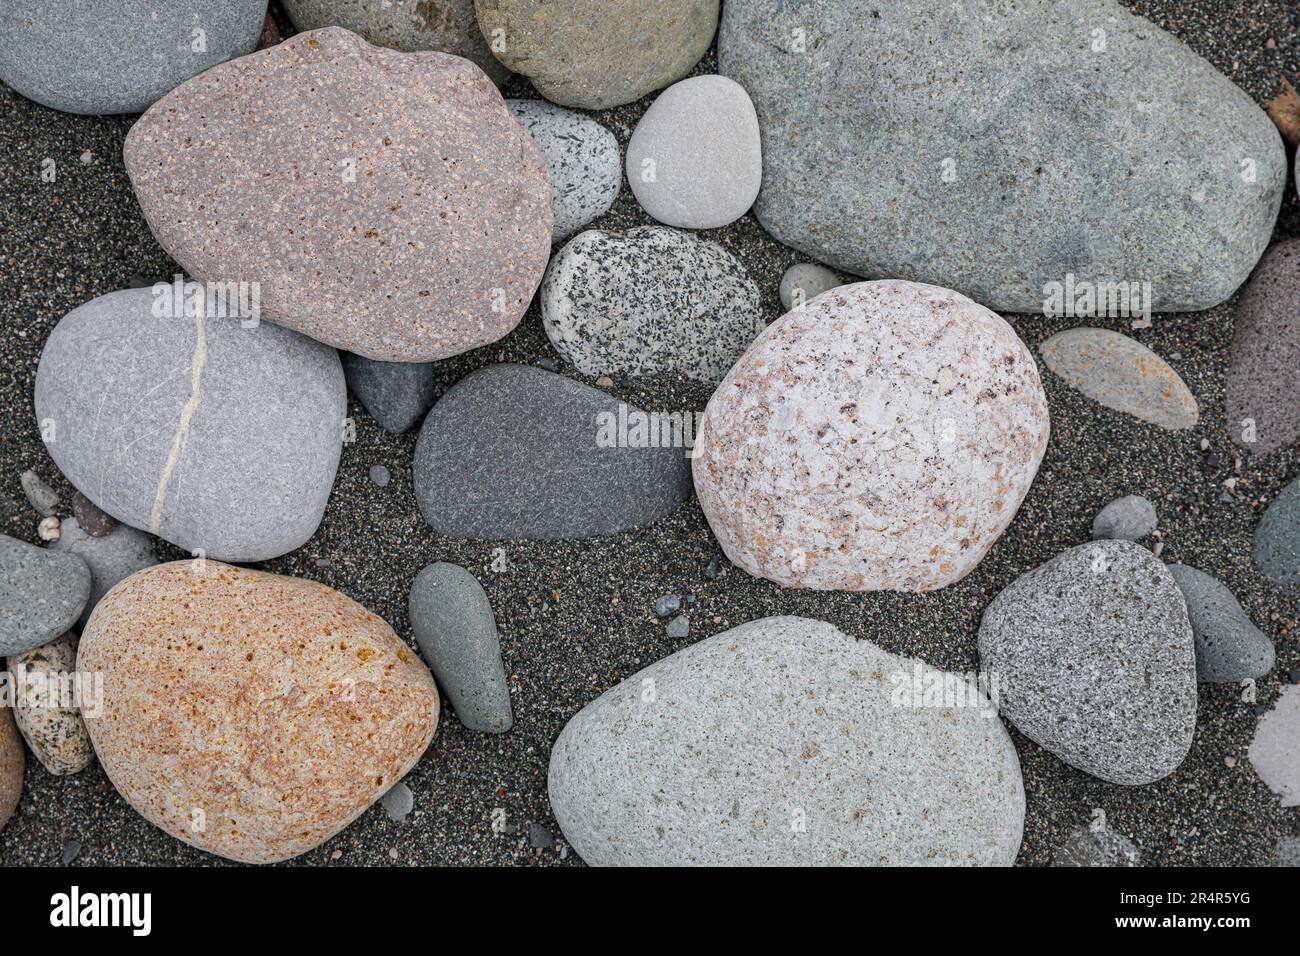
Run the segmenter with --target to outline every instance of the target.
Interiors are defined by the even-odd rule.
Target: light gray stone
[[[408,786],[403,782],[398,782],[383,795],[381,802],[391,821],[400,822],[411,813],[414,807],[414,795]]]
[[[632,190],[643,209],[656,220],[670,226],[692,229],[722,228],[745,215],[758,195],[762,177],[761,143],[757,116],[746,90],[726,76],[708,75],[684,79],[661,93],[640,120],[630,140],[627,153],[627,176]]]
[[[57,516],[61,503],[57,493],[32,470],[26,470],[20,476],[20,485],[29,502],[38,513],[45,517]]]
[[[1195,728],[1197,684],[1193,635],[1182,593],[1166,566],[1144,548],[1128,541],[1102,540],[1075,547],[1020,577],[998,595],[984,613],[978,636],[981,669],[994,680],[1001,713],[1029,738],[1073,766],[1108,782],[1135,785],[1157,781],[1175,770],[1189,752]]]
[[[538,100],[507,100],[506,104],[516,118],[533,137],[545,160],[554,196],[553,241],[562,241],[608,211],[617,197],[622,183],[622,167],[617,139],[609,130],[590,117]]]
[[[147,534],[130,526],[119,524],[106,536],[93,537],[85,533],[76,517],[64,519],[60,538],[47,545],[51,550],[71,553],[81,558],[89,568],[92,581],[90,596],[78,621],[78,627],[83,628],[97,604],[112,587],[135,572],[158,563],[154,553],[152,541]]]
[[[0,78],[21,94],[48,107],[78,114],[138,113],[188,79],[220,63],[253,52],[262,30],[268,0],[167,0],[114,0],[110,4],[91,0],[7,0],[0,8]]]
[[[541,288],[543,325],[554,348],[581,371],[590,375],[629,375],[682,374],[706,383],[718,383],[764,327],[759,290],[737,258],[718,244],[664,227],[641,227],[622,233],[593,230],[578,235],[554,255]]]
[[[417,575],[409,596],[410,620],[420,649],[461,723],[472,730],[496,733],[508,732],[512,724],[511,703],[493,611],[483,588],[470,572],[454,564],[437,563],[428,566]]]
[[[1282,688],[1273,708],[1261,718],[1248,752],[1249,759],[1257,774],[1280,799],[1283,807],[1300,806],[1300,686],[1290,685]]]
[[[1093,539],[1120,539],[1136,541],[1154,532],[1158,526],[1158,519],[1153,505],[1142,496],[1130,495],[1111,501],[1094,518],[1091,531]]]
[[[843,284],[837,274],[823,266],[811,263],[797,263],[786,270],[782,277],[779,294],[783,307],[788,310],[802,306],[815,297]]]
[[[1183,594],[1194,636],[1198,678],[1206,682],[1237,682],[1251,678],[1260,678],[1272,670],[1275,662],[1275,651],[1272,643],[1252,622],[1232,592],[1217,578],[1192,567],[1174,564],[1168,568]]]
[[[904,706],[897,689],[918,676],[936,678],[940,673],[919,661],[887,653],[867,641],[856,641],[828,624],[795,616],[756,620],[700,642],[646,667],[590,703],[567,724],[552,749],[548,780],[551,804],[565,837],[587,863],[595,865],[1011,865],[1020,846],[1025,800],[1016,749],[990,707]]]
[[[53,642],[9,658],[6,663],[15,687],[14,720],[32,752],[49,773],[58,777],[78,773],[94,760],[94,750],[79,708],[79,704],[93,715],[95,704],[93,688],[87,685],[90,696],[79,701],[67,676],[77,672],[77,638],[71,634],[65,634]]]
[[[1277,129],[1249,96],[1172,36],[1112,0],[951,3],[934,0],[803,0],[729,0],[724,6],[718,44],[719,70],[746,88],[757,107],[764,147],[764,184],[755,208],[759,220],[773,237],[830,266],[867,277],[897,277],[951,287],[996,310],[1027,312],[1043,309],[1045,285],[1073,275],[1090,282],[1149,282],[1156,311],[1197,310],[1221,303],[1246,279],[1270,238],[1286,182],[1286,155]]]
[[[90,569],[79,556],[49,551],[5,535],[0,535],[0,656],[15,655],[49,643],[63,634],[76,623],[91,594],[92,581]]]
[[[370,415],[384,430],[396,434],[405,432],[432,407],[435,399],[434,363],[409,363],[376,361],[344,351],[341,356],[347,385]]]
[[[35,408],[50,455],[71,483],[97,506],[124,523],[216,560],[252,562],[276,557],[305,544],[320,524],[341,453],[347,389],[335,350],[265,321],[246,329],[238,319],[213,316],[157,317],[152,313],[156,298],[152,289],[133,289],[106,294],[72,311],[57,324],[44,347],[36,377]]]

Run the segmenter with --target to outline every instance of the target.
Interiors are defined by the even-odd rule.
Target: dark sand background
[[[1021,759],[1028,805],[1020,864],[1045,864],[1057,844],[1102,808],[1111,827],[1134,840],[1148,865],[1266,864],[1280,836],[1300,834],[1300,809],[1284,810],[1244,759],[1260,714],[1276,698],[1281,682],[1300,680],[1299,601],[1260,576],[1250,560],[1252,533],[1265,504],[1300,470],[1300,449],[1244,461],[1233,501],[1220,500],[1237,454],[1224,429],[1223,386],[1236,299],[1207,312],[1156,316],[1152,327],[1132,334],[1174,365],[1201,403],[1201,423],[1192,432],[1167,433],[1088,401],[1042,369],[1054,426],[1047,456],[1019,516],[983,563],[960,584],[926,595],[787,592],[726,565],[715,581],[702,573],[718,548],[694,499],[650,527],[603,539],[505,544],[508,572],[490,571],[495,543],[442,538],[425,527],[414,502],[410,462],[418,428],[397,438],[384,432],[351,400],[358,439],[346,447],[325,520],[308,546],[258,568],[320,580],[367,605],[411,642],[405,599],[415,574],[433,560],[459,563],[480,577],[496,612],[516,723],[504,737],[468,732],[445,706],[433,745],[406,780],[415,795],[415,812],[396,823],[377,804],[337,837],[293,862],[301,865],[578,863],[551,816],[545,784],[549,747],[568,719],[607,687],[684,646],[746,621],[773,614],[800,614],[832,622],[847,632],[945,669],[967,671],[976,666],[975,634],[983,608],[1016,575],[1087,539],[1097,509],[1120,494],[1145,494],[1159,510],[1165,561],[1187,563],[1222,577],[1278,649],[1278,669],[1258,683],[1258,705],[1243,703],[1235,686],[1200,685],[1197,734],[1190,756],[1171,777],[1139,789],[1110,785],[1074,770],[1010,729]],[[136,282],[169,279],[177,269],[150,236],[122,168],[121,145],[134,117],[78,117],[40,107],[0,85],[0,531],[35,543],[38,518],[21,493],[19,475],[31,467],[61,492],[66,509],[73,493],[44,451],[31,407],[41,344],[60,317],[89,299]],[[21,807],[0,835],[0,864],[223,864],[151,826],[120,798],[97,764],[71,778],[54,778],[29,758]],[[1300,77],[1300,8],[1294,0],[1134,0],[1128,5],[1178,36],[1265,106],[1278,90],[1279,76]],[[782,271],[801,257],[772,240],[752,217],[704,234],[734,251],[761,287],[769,321],[781,314],[777,290]],[[582,379],[550,349],[535,306],[508,339],[439,365],[439,394],[474,368],[502,361],[551,366]],[[703,409],[709,390],[669,380],[617,381],[611,392],[651,410]],[[690,637],[671,641],[651,609],[655,598],[672,592],[693,600]],[[1062,327],[1095,323],[1127,331],[1127,321],[1009,317],[1031,348]],[[625,186],[613,210],[594,227],[621,228],[651,223]],[[595,116],[625,143],[651,98]],[[1300,208],[1291,182],[1274,239],[1300,236]],[[394,480],[379,489],[366,476],[375,463],[388,466]],[[40,162],[48,156],[59,164],[56,184],[39,180]],[[549,830],[555,846],[530,846],[530,826]],[[508,832],[492,832],[493,808],[505,809]],[[527,81],[516,77],[506,95],[534,96]],[[161,561],[188,556],[160,542]],[[712,52],[695,72],[715,70]]]

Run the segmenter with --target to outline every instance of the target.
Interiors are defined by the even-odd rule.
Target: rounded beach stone
[[[94,753],[79,707],[86,707],[92,714],[96,702],[92,699],[78,699],[72,682],[77,669],[77,640],[73,634],[65,634],[56,641],[8,659],[7,665],[16,687],[14,717],[18,728],[33,754],[49,773],[56,776],[73,775],[89,765],[94,758]],[[84,690],[93,694],[93,687],[88,684]]]
[[[720,0],[475,0],[478,23],[494,54],[509,68],[527,76],[541,95],[561,105],[599,111],[631,102],[686,75],[706,53],[711,44],[719,18]]]
[[[554,256],[542,286],[542,318],[547,335],[555,349],[585,374],[631,376],[682,374],[706,383],[718,383],[764,327],[759,290],[737,258],[718,244],[664,227],[640,227],[621,234],[592,229],[574,238]]]
[[[268,0],[224,0],[218,4],[204,0],[116,0],[108,4],[86,0],[8,0],[0,9],[0,79],[28,98],[54,109],[81,114],[140,113],[182,82],[232,58],[252,52],[260,36]]]
[[[83,628],[98,601],[116,584],[137,571],[157,563],[150,537],[138,529],[117,523],[109,534],[97,537],[89,536],[82,528],[77,518],[73,517],[62,521],[60,538],[47,545],[52,550],[71,553],[81,558],[90,570],[92,584],[89,598],[78,620],[78,627]]]
[[[23,743],[14,721],[11,708],[6,705],[0,707],[0,830],[2,830],[14,813],[21,798],[25,765],[25,756]]]
[[[423,655],[461,723],[471,730],[498,733],[508,731],[512,724],[511,703],[493,611],[484,589],[470,572],[454,564],[436,563],[424,568],[415,578],[409,597],[409,614],[415,637]]]
[[[1130,495],[1115,500],[1104,506],[1094,519],[1091,530],[1093,539],[1122,539],[1136,541],[1155,532],[1158,526],[1158,519],[1153,505],[1142,496]]]
[[[438,697],[431,674],[385,622],[351,599],[321,584],[209,562],[183,561],[148,568],[118,585],[97,607],[81,640],[79,670],[104,674],[104,711],[85,722],[102,766],[123,797],[147,819],[176,838],[229,859],[253,863],[277,862],[310,850],[343,829],[407,773],[429,745],[437,723]]]
[[[1289,483],[1268,507],[1255,531],[1253,547],[1253,561],[1264,575],[1274,582],[1290,585],[1300,582],[1300,478]]]
[[[1053,335],[1040,345],[1040,352],[1048,368],[1081,393],[1107,407],[1169,430],[1189,429],[1196,425],[1200,413],[1195,398],[1178,374],[1161,358],[1145,346],[1120,333],[1101,328],[1074,328]]]
[[[414,452],[414,493],[423,516],[434,530],[447,536],[495,539],[555,539],[605,535],[645,525],[667,514],[690,496],[689,448],[663,439],[666,422],[670,439],[683,435],[690,422],[655,419],[597,389],[550,372],[507,363],[478,370],[449,389],[426,418]]]
[[[797,263],[786,270],[781,279],[779,294],[783,307],[787,310],[800,307],[822,293],[838,287],[843,284],[837,274],[823,266],[811,263]]]
[[[918,660],[889,654],[867,641],[856,641],[827,623],[796,617],[773,617],[748,623],[690,646],[640,671],[590,703],[567,724],[552,749],[548,778],[550,802],[566,839],[588,864],[648,866],[721,865],[1011,865],[1020,846],[1025,800],[1017,753],[990,703],[958,675],[944,675]],[[972,706],[927,706],[923,700],[900,704],[899,686],[943,677],[959,681]]]
[[[1188,753],[1196,727],[1197,681],[1193,635],[1182,593],[1166,566],[1143,547],[1123,540],[1101,540],[1074,547],[1036,569],[1023,574],[997,596],[984,613],[977,636],[982,672],[990,676],[1002,716],[1012,722],[1022,733],[1069,764],[1110,783],[1133,785],[1151,783],[1173,772]]]
[[[562,241],[608,211],[617,197],[622,183],[622,167],[617,139],[609,130],[591,118],[540,100],[515,100],[505,101],[513,115],[533,137],[545,160],[554,196],[553,241]]]
[[[351,0],[284,0],[285,10],[299,31],[309,31],[329,26],[346,28],[372,44],[404,51],[437,51],[456,55],[471,60],[497,84],[505,82],[512,74],[491,52],[477,22],[473,0]]]
[[[1033,480],[1049,439],[1048,408],[1034,360],[1012,328],[999,316],[953,291],[896,280],[848,285],[822,295],[768,327],[733,368],[708,403],[695,447],[694,480],[701,506],[727,557],[746,571],[784,586],[821,589],[929,591],[958,581],[979,562],[1013,518]]]
[[[434,366],[430,363],[379,362],[346,352],[341,355],[347,385],[375,421],[385,430],[394,434],[404,433],[433,406],[435,397]]]
[[[758,194],[762,177],[761,144],[757,117],[752,102],[743,88],[728,77],[709,75],[684,79],[662,92],[641,118],[629,142],[627,154],[627,177],[635,197],[648,214],[665,225],[693,229],[720,228],[746,215]]]
[[[403,53],[372,46],[345,30],[333,27],[298,35],[232,64],[222,65],[177,88],[141,118],[127,136],[123,157],[142,210],[159,244],[191,274],[213,281],[258,283],[261,317],[340,348],[382,361],[424,362],[444,358],[500,339],[518,324],[543,275],[551,247],[552,194],[541,153],[484,74],[462,58],[434,52]]]
[[[1206,682],[1236,682],[1251,678],[1260,678],[1272,670],[1275,662],[1275,651],[1272,643],[1252,622],[1232,592],[1216,578],[1190,566],[1172,564],[1169,570],[1183,594],[1194,636],[1198,678]]]
[[[6,535],[0,535],[0,656],[14,655],[50,643],[75,625],[91,595],[92,575],[84,560],[73,554],[64,554],[37,547]]]
[[[1260,455],[1293,444],[1300,438],[1300,238],[1274,245],[1264,256],[1238,302],[1227,380],[1226,399],[1227,428],[1235,443]]]
[[[1300,806],[1300,686],[1283,686],[1272,709],[1261,718],[1248,752],[1250,762],[1258,775],[1280,799],[1282,808]]]
[[[267,321],[246,329],[239,319],[204,315],[154,316],[155,306],[163,301],[162,287],[117,291],[90,301],[64,317],[49,336],[36,374],[35,407],[48,451],[67,479],[96,505],[121,522],[154,534],[190,552],[222,560],[258,562],[301,547],[314,533],[324,513],[341,454],[347,390],[336,351]]]

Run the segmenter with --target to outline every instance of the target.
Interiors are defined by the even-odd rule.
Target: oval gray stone
[[[139,113],[186,80],[227,60],[253,52],[262,30],[268,0],[167,0],[116,0],[108,4],[91,0],[7,0],[0,9],[0,79],[26,97],[51,108],[79,114]]]
[[[1283,686],[1273,708],[1261,718],[1248,752],[1250,763],[1263,781],[1280,799],[1282,807],[1300,806],[1300,686]]]
[[[797,263],[786,270],[781,279],[779,294],[783,307],[788,310],[800,307],[818,295],[842,285],[839,276],[831,270],[817,264],[809,263]]]
[[[129,289],[100,296],[63,317],[48,338],[36,374],[35,407],[49,453],[69,481],[95,505],[122,522],[212,559],[248,562],[277,557],[306,543],[320,523],[340,459],[347,391],[336,351],[267,321],[246,329],[238,319],[212,316],[155,317],[153,289]]]
[[[1300,478],[1289,483],[1268,507],[1255,531],[1253,549],[1254,562],[1264,575],[1277,583],[1292,584],[1300,582]]]
[[[643,209],[656,220],[670,226],[692,229],[710,229],[725,226],[745,215],[758,195],[762,177],[761,143],[757,116],[746,90],[726,76],[708,75],[686,78],[663,91],[643,115],[630,140],[627,153],[627,176],[632,190]]]
[[[764,327],[759,290],[738,259],[720,245],[665,227],[640,227],[621,234],[593,229],[574,238],[555,255],[549,267],[541,291],[543,325],[554,348],[581,371],[590,375],[627,375],[682,374],[706,383],[718,383]]]
[[[1194,636],[1198,678],[1206,682],[1236,682],[1251,678],[1260,678],[1272,670],[1275,662],[1275,651],[1272,643],[1252,622],[1232,592],[1217,578],[1192,567],[1174,564],[1168,568],[1183,594]]]
[[[506,100],[507,105],[518,121],[533,137],[545,160],[554,196],[554,214],[553,241],[562,241],[608,211],[617,197],[622,184],[622,167],[617,139],[608,129],[589,117],[539,100]]]
[[[111,588],[135,572],[158,563],[150,536],[135,528],[117,522],[107,535],[91,536],[83,530],[77,518],[71,517],[62,521],[60,538],[49,543],[48,548],[55,551],[72,553],[81,558],[90,570],[92,584],[89,598],[78,620],[78,627],[83,628],[97,604]]]
[[[415,578],[409,597],[409,614],[415,637],[423,655],[461,723],[471,730],[504,734],[512,725],[511,703],[494,615],[486,593],[470,572],[455,564],[437,563],[424,568]]]
[[[744,85],[757,107],[764,147],[764,184],[754,210],[763,226],[777,239],[832,267],[867,277],[895,277],[951,287],[998,311],[1041,311],[1047,285],[1073,275],[1092,283],[1147,281],[1157,311],[1201,310],[1224,301],[1246,279],[1270,239],[1286,182],[1286,155],[1276,127],[1248,96],[1177,39],[1112,0],[957,4],[918,0],[803,0],[730,0],[724,6],[718,46],[719,71]]]
[[[647,667],[592,701],[567,724],[552,749],[548,778],[551,806],[567,840],[588,864],[648,866],[719,865],[1011,865],[1020,846],[1025,800],[1018,758],[1008,735],[989,707],[903,706],[896,689],[918,675],[936,677],[941,674],[919,661],[890,654],[866,641],[856,641],[827,623],[796,617],[775,617],[750,622],[702,641]]]
[[[1002,715],[1028,737],[1074,767],[1108,782],[1133,785],[1149,783],[1173,773],[1189,751],[1195,729],[1197,683],[1193,635],[1182,593],[1166,566],[1141,546],[1122,540],[1102,540],[1074,547],[1036,569],[1023,574],[997,596],[984,613],[977,636],[982,670],[992,676]]]
[[[1136,495],[1129,495],[1115,500],[1103,507],[1092,523],[1091,531],[1093,539],[1120,539],[1136,541],[1154,532],[1158,525],[1158,519],[1153,505],[1146,498]]]
[[[508,364],[491,366],[472,373],[447,391],[425,420],[413,455],[416,502],[429,525],[444,536],[498,539],[576,538],[610,534],[647,524],[668,513],[691,495],[688,448],[665,446],[660,428],[644,433],[633,427],[646,413],[596,389],[540,369]]]
[[[77,621],[91,594],[92,578],[85,561],[76,555],[53,552],[5,535],[0,535],[0,656],[10,656],[50,643],[71,628]]]
[[[435,398],[434,363],[381,362],[346,352],[340,355],[347,385],[375,421],[385,430],[394,434],[402,434],[433,406]]]

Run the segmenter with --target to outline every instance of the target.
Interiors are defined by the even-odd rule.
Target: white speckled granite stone
[[[1193,634],[1182,593],[1166,566],[1143,547],[1127,541],[1101,540],[1074,547],[1036,569],[1023,574],[997,596],[984,613],[978,636],[981,670],[996,679],[1001,714],[1029,738],[1073,766],[1110,783],[1133,785],[1147,784],[1173,773],[1189,751],[1196,725],[1197,679]]]
[[[542,318],[547,335],[555,349],[585,374],[632,376],[679,373],[710,384],[719,381],[764,327],[759,290],[739,261],[721,245],[664,227],[640,227],[621,234],[592,229],[574,238],[554,256],[542,287]]]
[[[78,773],[94,760],[94,751],[71,684],[62,676],[76,673],[77,639],[73,634],[66,634],[52,642],[8,659],[7,666],[16,687],[14,718],[20,732],[35,756],[48,772],[57,777]],[[82,703],[90,714],[101,702],[95,702],[93,684],[88,682],[83,692],[89,695]]]
[[[1016,750],[991,707],[902,706],[896,691],[901,682],[939,673],[919,661],[887,653],[868,641],[856,641],[829,624],[794,616],[756,620],[702,641],[645,668],[591,702],[567,724],[552,749],[548,780],[551,804],[565,837],[587,863],[595,865],[1011,865],[1020,846],[1025,800]]]
[[[751,99],[741,86],[725,76],[710,75],[687,78],[663,91],[641,118],[628,144],[626,177],[640,205],[651,217],[669,226],[693,229],[720,228],[742,217],[754,203],[762,180],[762,157],[758,122]]]
[[[696,447],[693,478],[702,509],[728,558],[746,571],[784,586],[821,589],[929,591],[958,581],[980,561],[1013,518],[1033,480],[1048,442],[1048,407],[1032,356],[1005,320],[959,294],[932,286],[892,280],[845,286],[822,295],[768,327],[733,368],[708,403]]]

